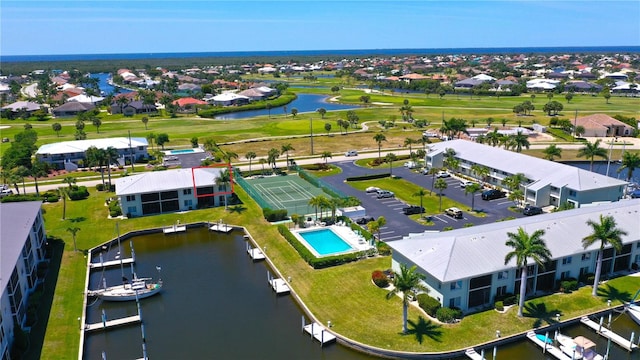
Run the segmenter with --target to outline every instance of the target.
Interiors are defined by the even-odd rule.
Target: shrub
[[[50,203],[54,203],[59,201],[60,197],[59,195],[54,192],[45,192],[47,193],[43,194],[43,200]]]
[[[376,285],[377,286],[381,288],[385,288],[389,285],[389,281],[387,277],[383,272],[379,270],[376,270],[372,272],[372,279],[373,281]]]
[[[21,195],[16,194],[16,195],[7,196],[0,198],[0,202],[4,203],[13,202],[34,201],[38,201],[42,199],[35,194],[19,194]]]
[[[452,226],[449,226],[445,227],[441,230],[444,231],[449,231],[453,230],[453,227]]]
[[[503,301],[496,301],[495,304],[495,308],[496,310],[501,312],[504,311],[504,306]]]
[[[279,209],[273,210],[269,208],[265,208],[264,210],[263,208],[263,214],[265,219],[270,222],[274,222],[281,221],[287,218],[287,210],[285,209]]]
[[[72,200],[79,200],[86,199],[89,195],[89,193],[86,187],[87,186],[73,186],[69,192],[68,193],[69,198]]]
[[[497,295],[495,298],[496,301],[502,301],[504,306],[509,306],[515,304],[517,299],[517,296],[511,293],[506,293],[501,295]]]
[[[108,204],[109,209],[109,213],[112,218],[114,218],[122,215],[122,212],[118,200],[116,200],[109,202],[109,206]]]
[[[96,186],[96,190],[99,191],[104,191],[105,189],[105,185],[100,183],[101,184],[97,184]]]
[[[379,241],[376,245],[379,255],[386,256],[391,255],[391,249],[386,243]]]
[[[461,318],[462,316],[462,311],[459,309],[444,307],[442,307],[437,310],[436,314],[436,318],[440,321],[446,323],[452,323],[457,319]]]
[[[570,293],[578,289],[578,280],[574,278],[569,278],[560,282],[560,289],[565,293]]]
[[[429,315],[433,317],[436,316],[437,311],[442,307],[439,301],[425,293],[421,293],[417,295],[417,299],[420,307],[422,309]]]

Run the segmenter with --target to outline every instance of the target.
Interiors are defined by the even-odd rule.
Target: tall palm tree
[[[551,144],[543,150],[544,158],[545,159],[552,161],[557,157],[557,158],[561,158],[562,148],[557,147],[556,144]]]
[[[279,150],[275,148],[271,148],[268,152],[267,161],[268,164],[272,165],[272,169],[275,169],[276,167],[276,163],[277,159],[280,155],[280,154]]]
[[[540,266],[543,267],[545,263],[551,261],[551,254],[542,237],[546,232],[541,229],[534,231],[530,236],[521,226],[516,233],[507,232],[508,239],[504,245],[514,248],[505,257],[505,266],[515,257],[516,265],[521,271],[518,317],[523,317],[523,309],[526,293],[528,259],[531,259]]]
[[[403,333],[407,333],[407,322],[409,298],[412,293],[417,291],[428,292],[428,290],[422,281],[426,278],[423,274],[416,272],[417,266],[415,265],[409,268],[404,264],[400,264],[400,272],[396,272],[394,277],[393,284],[394,285],[393,289],[386,294],[386,298],[389,299],[393,298],[397,293],[402,293],[403,317]]]
[[[471,208],[472,212],[474,210],[475,194],[481,190],[482,188],[479,184],[475,183],[468,185],[464,188],[465,195],[470,193],[472,197],[472,203]]]
[[[34,179],[34,183],[37,195],[40,196],[39,191],[38,182],[38,178],[45,177],[46,177],[48,173],[46,169],[46,164],[41,161],[37,160],[33,160],[32,166],[30,170],[30,174],[33,178]]]
[[[592,143],[587,142],[584,147],[580,148],[577,154],[578,157],[587,157],[590,161],[590,171],[593,171],[593,167],[594,157],[599,157],[605,159],[609,158],[608,157],[606,149],[599,147],[601,140],[599,139]]]
[[[373,138],[376,142],[378,145],[378,157],[380,160],[381,156],[381,145],[383,141],[386,141],[386,139],[385,135],[381,133],[376,133]]]
[[[77,227],[70,227],[66,229],[66,230],[71,233],[73,239],[74,247],[74,251],[77,252],[76,236],[78,231],[81,229]]]
[[[63,206],[62,219],[65,220],[66,218],[66,202],[69,190],[68,188],[60,187],[57,190],[58,194],[63,201]]]
[[[629,152],[625,152],[622,157],[621,165],[617,171],[618,173],[626,169],[627,171],[626,181],[630,183],[634,170],[640,167],[640,156],[636,153]]]
[[[416,140],[415,140],[411,138],[405,138],[404,143],[405,148],[407,146],[408,146],[410,151],[410,155],[412,152],[412,146],[415,142],[416,144]]]
[[[582,240],[583,247],[586,248],[599,241],[600,243],[600,247],[598,253],[597,262],[594,280],[592,295],[597,297],[597,289],[602,269],[603,251],[606,245],[611,245],[618,253],[622,248],[622,235],[628,235],[627,232],[616,227],[616,222],[613,216],[606,216],[600,215],[599,222],[588,220],[587,225],[591,226],[593,232]]]
[[[228,169],[223,169],[219,174],[214,180],[217,186],[221,186],[225,189],[222,191],[227,192],[227,187],[231,180],[231,177]],[[228,208],[227,199],[227,194],[225,194],[224,198],[225,202],[225,210],[229,209]]]
[[[110,146],[105,149],[104,150],[105,155],[106,159],[106,163],[108,167],[108,179],[109,187],[108,192],[112,188],[111,169],[111,165],[116,161],[119,156],[118,150]]]
[[[309,199],[308,204],[309,206],[313,206],[315,210],[315,219],[318,219],[318,208],[321,206],[322,202],[321,195],[317,196],[315,196]]]
[[[249,160],[249,173],[251,173],[251,170],[252,160],[256,158],[257,156],[256,152],[250,151],[246,153],[245,156],[246,159]]]
[[[325,151],[321,154],[321,158],[324,159],[325,163],[326,164],[327,164],[328,158],[332,158],[332,153],[329,151]]]
[[[264,174],[264,164],[268,162],[267,161],[265,158],[261,158],[260,157],[259,162],[262,166],[262,174]]]
[[[286,159],[287,169],[289,166],[289,151],[294,150],[295,150],[293,146],[289,143],[285,143],[287,144],[283,144],[281,148],[281,153],[285,153],[286,155]]]
[[[427,196],[427,192],[422,188],[419,189],[419,190],[412,194],[413,197],[417,197],[416,196],[420,198],[420,214],[422,218],[422,216],[424,212],[423,203],[423,199],[426,194]]]
[[[386,219],[384,216],[380,216],[375,220],[368,223],[367,224],[368,229],[370,233],[375,234],[373,233],[377,233],[378,237],[377,239],[378,241],[382,241],[381,236],[381,230],[384,225],[386,225]]]
[[[439,211],[443,210],[442,209],[442,196],[443,192],[448,186],[447,182],[445,180],[441,179],[437,179],[435,182],[434,187],[436,189],[439,191]]]
[[[522,133],[522,131],[518,131],[517,134],[513,135],[510,140],[512,146],[518,153],[521,152],[523,147],[524,147],[529,150],[530,144],[530,143],[528,139],[528,136]]]
[[[486,182],[486,178],[489,174],[490,173],[490,169],[488,167],[476,164],[475,164],[471,166],[471,171],[477,178],[483,182]]]
[[[389,164],[390,172],[390,176],[393,177],[392,172],[392,166],[394,161],[397,160],[397,156],[393,153],[388,153],[385,157],[385,161]]]
[[[500,140],[501,135],[496,128],[492,132],[488,132],[485,136],[486,142],[492,146],[494,147],[498,145]]]

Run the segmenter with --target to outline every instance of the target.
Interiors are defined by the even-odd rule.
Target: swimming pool
[[[183,149],[181,150],[171,150],[170,149],[169,154],[173,155],[178,154],[192,153],[195,151],[192,149]]]
[[[319,256],[333,255],[346,252],[352,251],[355,249],[337,234],[329,228],[324,228],[317,230],[311,230],[297,233]]]

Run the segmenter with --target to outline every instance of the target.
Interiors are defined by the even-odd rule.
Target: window
[[[191,207],[192,205],[192,200],[184,200],[184,206],[187,207]]]
[[[462,281],[451,282],[450,289],[453,290],[458,290],[462,288]]]
[[[561,273],[561,280],[566,279],[571,277],[570,273],[571,273],[570,271],[566,271]]]
[[[498,280],[503,280],[508,279],[508,271],[503,271],[498,273]]]
[[[461,297],[454,297],[456,298],[451,298],[449,301],[449,307],[457,307],[459,308],[461,304]]]
[[[634,262],[636,263],[640,263],[640,255],[636,255],[635,258]]]
[[[134,195],[127,195],[126,197],[126,201],[129,202],[135,201],[136,200],[136,196]]]
[[[580,270],[579,275],[582,276],[589,273],[589,267],[582,267]]]
[[[574,190],[569,190],[569,196],[575,197],[576,195],[576,191]]]
[[[562,264],[564,265],[571,264],[572,260],[572,257],[570,256],[568,257],[566,257],[562,259]]]
[[[127,209],[127,213],[130,214],[136,214],[137,207],[135,206],[129,206]]]
[[[505,286],[501,286],[497,288],[496,295],[499,296],[505,295],[507,292],[507,287]]]
[[[591,256],[591,253],[584,253],[583,255],[582,253],[581,260],[584,261],[590,260]]]
[[[191,195],[192,193],[192,189],[190,188],[186,189],[183,189],[183,195]]]

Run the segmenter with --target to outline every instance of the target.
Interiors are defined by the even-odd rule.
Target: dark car
[[[422,213],[424,212],[424,208],[419,206],[411,205],[412,206],[404,207],[402,210],[405,215],[418,214]]]
[[[485,191],[481,194],[482,199],[485,200],[491,200],[505,197],[505,192],[499,190],[493,189]]]
[[[360,225],[364,225],[370,222],[375,220],[375,218],[371,216],[366,216],[356,219],[356,223]]]
[[[540,214],[543,212],[542,208],[534,206],[527,205],[523,210],[523,214],[529,216]]]

